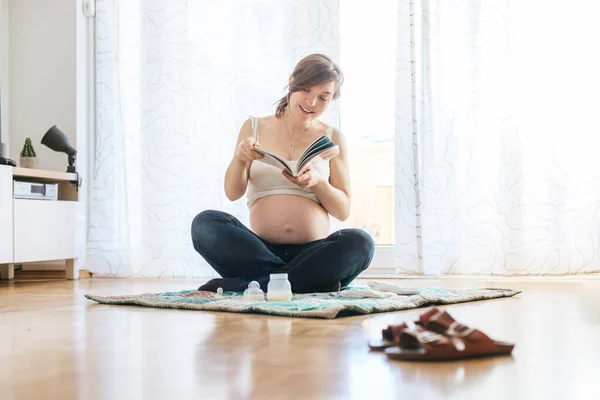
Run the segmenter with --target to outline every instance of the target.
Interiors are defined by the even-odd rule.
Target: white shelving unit
[[[0,165],[0,275],[2,279],[22,278],[29,279],[64,277],[75,280],[78,276],[78,268],[85,269],[86,213],[89,149],[94,127],[94,19],[83,14],[82,7],[91,3],[74,0],[0,0],[0,107],[2,131],[2,142],[8,146],[8,157],[19,163],[19,153],[27,137],[32,140],[41,169],[14,168]],[[76,167],[84,185],[77,191],[73,182],[77,175],[63,172],[67,166],[67,154],[53,151],[39,143],[45,132],[54,124],[66,134],[70,144],[78,150]],[[13,183],[14,179],[29,179],[38,181],[59,183],[59,197],[58,201],[13,199]],[[63,259],[65,272],[55,271],[63,265]]]
[[[0,166],[0,226],[2,227],[0,245],[0,279],[14,279],[14,264],[22,264],[49,261],[64,260],[65,275],[66,279],[78,279],[79,273],[77,259],[85,255],[85,236],[84,227],[85,207],[79,199],[76,183],[78,175],[70,173]],[[55,183],[59,185],[58,200],[14,199],[13,187],[15,179]]]

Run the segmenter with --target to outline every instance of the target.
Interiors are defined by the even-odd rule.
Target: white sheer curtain
[[[593,21],[599,6],[580,0],[570,2],[522,0],[474,1],[470,2],[398,0],[396,61],[395,256],[397,274],[561,275],[600,272],[600,122],[595,115],[600,106],[600,58],[596,56],[594,38],[600,37],[600,26]],[[97,115],[89,231],[89,268],[101,276],[212,276],[212,271],[192,249],[189,231],[191,219],[203,209],[223,209],[248,222],[244,199],[233,204],[224,197],[222,180],[240,125],[249,114],[262,115],[273,113],[273,103],[284,94],[289,72],[303,55],[320,50],[339,60],[340,44],[339,0],[224,0],[220,1],[98,0],[96,21]],[[370,88],[359,100],[376,103],[376,87]],[[338,111],[336,103],[325,121],[338,127]]]
[[[96,30],[96,93],[97,125],[94,149],[89,239],[88,267],[99,276],[176,276],[181,277],[212,276],[212,271],[192,248],[190,237],[190,223],[196,214],[205,209],[224,209],[247,223],[245,199],[232,203],[225,198],[223,190],[223,175],[232,154],[240,126],[249,114],[260,116],[273,113],[275,102],[284,94],[288,78],[296,62],[307,53],[322,52],[338,59],[339,22],[338,0],[261,0],[180,1],[158,0],[98,0],[97,5]],[[338,109],[335,104],[324,119],[337,127]]]
[[[398,215],[396,229],[398,237],[397,272],[401,274],[561,275],[600,272],[600,121],[596,115],[600,105],[600,60],[595,49],[600,27],[595,20],[600,6],[581,0],[572,2],[519,0],[454,2],[442,0],[398,2],[396,199]]]

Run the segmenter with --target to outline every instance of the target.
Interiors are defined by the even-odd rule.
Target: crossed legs
[[[215,291],[219,287],[232,291],[244,291],[251,280],[259,281],[262,289],[266,290],[270,273],[287,273],[294,292],[298,293],[332,291],[336,288],[348,286],[357,276],[369,266],[374,252],[373,239],[365,232],[358,229],[344,229],[334,232],[326,238],[301,245],[280,245],[270,244],[256,235],[234,217],[224,212],[212,210],[207,210],[197,215],[192,222],[191,232],[194,248],[212,267],[223,278],[210,281],[198,289]]]

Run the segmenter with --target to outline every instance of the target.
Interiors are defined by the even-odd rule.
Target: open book
[[[297,161],[286,161],[279,155],[278,155],[258,146],[253,147],[255,151],[264,156],[263,158],[257,160],[268,164],[288,172],[291,176],[296,177],[302,173],[305,166],[311,161],[317,157],[327,160],[338,155],[339,153],[339,146],[332,142],[326,135],[323,135],[311,143],[308,147],[302,154]]]

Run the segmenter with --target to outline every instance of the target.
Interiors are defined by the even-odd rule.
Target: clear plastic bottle
[[[255,281],[250,282],[248,287],[245,291],[243,295],[243,300],[246,302],[257,302],[264,301],[264,294],[260,287],[259,283]]]
[[[291,285],[288,279],[288,273],[283,273],[279,274],[270,274],[270,280],[267,287],[267,301],[290,301],[292,298],[292,294]]]

